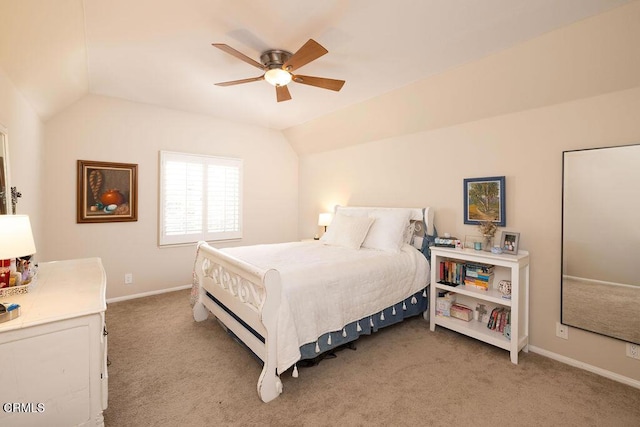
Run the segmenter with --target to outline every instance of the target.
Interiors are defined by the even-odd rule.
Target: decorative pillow
[[[360,248],[370,228],[374,222],[375,218],[363,216],[350,216],[338,213],[334,217],[326,232],[320,239],[322,243],[329,245],[346,247],[356,249]]]
[[[406,244],[412,245],[416,230],[416,221],[410,220],[409,225],[405,230],[403,236],[403,242]]]
[[[409,226],[409,220],[410,212],[407,210],[377,210],[369,213],[369,217],[375,218],[375,222],[372,225],[362,245],[363,247],[391,252],[399,252],[405,240],[404,234]]]

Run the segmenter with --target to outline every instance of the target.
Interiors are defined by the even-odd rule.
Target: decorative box
[[[451,305],[450,310],[450,316],[456,318],[466,321],[472,321],[474,314],[471,308],[461,304],[455,304]]]
[[[436,314],[443,316],[450,316],[450,311],[451,305],[455,303],[456,299],[456,294],[452,292],[446,292],[442,297],[438,297],[436,301]]]
[[[450,309],[452,305],[452,302],[444,297],[439,297],[438,299],[437,297],[436,308],[436,315],[445,316],[450,316]]]
[[[20,306],[17,304],[0,303],[0,323],[12,320],[20,316]]]

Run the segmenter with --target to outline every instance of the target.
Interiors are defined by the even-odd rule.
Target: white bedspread
[[[359,250],[326,245],[313,241],[226,248],[224,251],[238,258],[262,268],[276,268],[280,273],[282,284],[282,301],[278,315],[278,334],[277,338],[278,358],[277,369],[280,374],[300,359],[299,347],[317,340],[322,334],[340,330],[347,324],[373,314],[408,297],[426,286],[429,280],[429,264],[423,255],[410,245],[405,245],[398,254],[363,248]]]

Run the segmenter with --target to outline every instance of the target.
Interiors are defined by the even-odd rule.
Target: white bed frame
[[[260,397],[266,403],[279,396],[283,388],[277,369],[276,334],[278,309],[281,298],[281,284],[279,271],[272,269],[262,269],[231,256],[203,242],[199,242],[194,270],[199,288],[193,308],[194,321],[203,321],[208,318],[210,312],[231,331],[265,363],[257,384],[257,390]],[[411,220],[423,220],[427,226],[427,234],[433,235],[433,211],[429,208],[422,209],[412,208]],[[338,207],[337,210],[392,209],[398,208],[364,208]],[[230,311],[232,315],[206,295],[207,291]],[[248,326],[265,339],[264,343],[245,326]]]

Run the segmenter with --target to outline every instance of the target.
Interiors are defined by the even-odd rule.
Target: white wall
[[[7,129],[8,135],[10,174],[10,185],[16,187],[22,195],[17,206],[17,214],[29,214],[37,252],[36,261],[41,259],[43,233],[42,221],[43,193],[42,189],[43,141],[43,125],[36,112],[8,78],[2,69],[0,69],[0,123]]]
[[[112,298],[169,288],[190,283],[196,246],[161,248],[157,247],[158,207],[158,152],[165,150],[244,158],[244,237],[241,241],[224,243],[215,246],[283,242],[297,239],[298,173],[297,156],[280,132],[222,121],[210,117],[169,110],[116,99],[89,95],[53,118],[45,126],[46,154],[44,195],[46,210],[45,240],[47,260],[97,256],[102,258],[108,277],[107,297]],[[78,159],[138,164],[139,209],[138,222],[86,224],[76,224],[76,163]],[[124,285],[124,273],[133,273],[134,285]]]
[[[640,142],[640,123],[631,111],[640,111],[640,88],[600,97],[488,119],[462,125],[367,143],[340,150],[300,157],[300,213],[301,235],[309,236],[316,232],[317,212],[329,210],[336,204],[358,206],[432,206],[435,210],[435,224],[440,234],[447,232],[462,239],[467,234],[478,234],[476,227],[463,225],[463,178],[504,175],[506,179],[506,209],[507,227],[501,229],[520,232],[520,247],[531,252],[530,344],[640,380],[638,361],[625,357],[624,343],[571,328],[569,342],[555,337],[555,322],[560,320],[560,302],[562,150]]]
[[[301,154],[314,153],[391,137],[460,124],[517,111],[523,111],[640,86],[640,50],[637,45],[640,38],[640,0],[548,33],[497,53],[416,82],[365,102],[338,110],[302,125],[287,129],[283,132],[296,151]]]
[[[530,345],[640,382],[640,362],[625,356],[625,344],[621,341],[571,328],[569,341],[555,337],[555,325],[560,318],[562,150],[629,144],[640,142],[640,29],[640,1],[630,5],[546,35],[540,38],[412,86],[409,98],[392,93],[384,96],[385,104],[376,98],[290,130],[286,133],[300,153],[300,235],[309,236],[316,232],[317,214],[337,204],[391,206],[432,206],[436,213],[435,223],[440,234],[447,232],[462,238],[467,234],[478,234],[476,229],[463,223],[463,178],[506,176],[506,230],[521,232],[520,245],[531,254]],[[315,138],[325,138],[325,133],[314,134],[315,129],[331,130],[346,148],[338,149],[330,143],[311,148]],[[540,81],[522,65],[523,60],[532,69],[546,70]],[[577,62],[558,57],[556,45]],[[396,119],[388,129],[377,129],[378,125]],[[458,99],[460,112],[458,116],[450,99]],[[523,96],[533,102],[529,105],[516,99]],[[439,100],[447,110],[444,114],[437,109]],[[298,138],[302,135],[310,135],[311,144]],[[589,76],[589,84],[584,84],[585,75]],[[361,135],[370,135],[364,142]],[[546,72],[556,68],[556,74]]]

